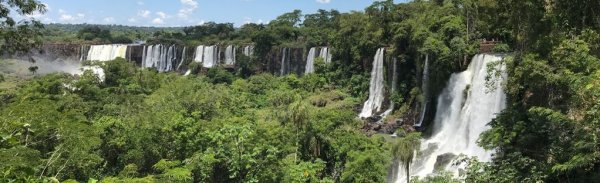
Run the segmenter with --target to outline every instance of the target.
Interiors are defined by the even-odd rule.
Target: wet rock
[[[451,163],[457,156],[454,154],[450,153],[446,153],[438,156],[437,155],[436,162],[434,165],[434,172],[443,171],[447,165]]]

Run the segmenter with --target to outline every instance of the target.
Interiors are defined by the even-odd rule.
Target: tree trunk
[[[408,163],[405,163],[406,174],[407,178],[406,181],[407,179],[407,183],[410,183],[410,163],[406,162]]]

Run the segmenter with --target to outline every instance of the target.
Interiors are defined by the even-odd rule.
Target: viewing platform
[[[490,53],[492,52],[495,45],[499,44],[503,43],[502,42],[496,39],[489,40],[483,39],[482,39],[480,43],[480,53]]]

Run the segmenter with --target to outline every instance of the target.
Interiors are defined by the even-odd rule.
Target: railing
[[[482,39],[482,41],[480,43],[480,53],[491,53],[496,44],[501,44],[502,42],[498,40],[493,39],[491,40]]]

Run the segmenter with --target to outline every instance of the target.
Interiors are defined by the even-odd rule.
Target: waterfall
[[[228,45],[225,51],[225,65],[234,65],[236,61],[235,54],[236,49],[235,48],[233,45]]]
[[[383,48],[378,49],[373,62],[373,66],[371,74],[370,86],[369,91],[369,98],[364,104],[362,111],[358,117],[364,118],[372,117],[374,113],[381,111],[382,104],[384,100],[384,79],[383,75],[384,69],[383,62],[385,49]]]
[[[186,50],[187,52],[187,47],[184,47],[182,51],[182,55],[181,60],[178,65],[176,69],[176,70],[180,70],[180,69],[185,61],[186,61],[187,55]]]
[[[329,53],[329,48],[327,47],[322,47],[320,50],[319,58],[323,58],[324,62],[327,64],[331,63],[332,56],[330,52]]]
[[[218,47],[216,46],[207,46],[201,45],[196,47],[194,58],[194,62],[201,63],[204,68],[211,68],[217,65],[219,60],[218,53]],[[233,62],[235,62],[235,55],[233,55]]]
[[[203,63],[203,67],[207,68],[211,68],[216,66],[218,63],[218,50],[217,46],[205,46],[204,49],[202,63]]]
[[[117,57],[124,58],[126,57],[127,45],[113,44],[111,45],[94,45],[90,46],[90,48],[88,52],[87,60],[96,61],[108,61],[116,59]]]
[[[254,49],[254,47],[249,45],[248,46],[244,46],[242,53],[246,56],[252,56]]]
[[[203,61],[203,57],[204,51],[205,46],[201,45],[199,46],[197,46],[195,52],[194,58],[194,62],[201,63]]]
[[[490,161],[492,153],[481,148],[476,144],[480,134],[490,127],[486,125],[495,117],[495,115],[505,108],[506,98],[505,94],[501,89],[500,84],[506,77],[506,73],[495,82],[497,90],[489,91],[486,87],[486,79],[488,63],[502,60],[502,56],[485,54],[475,55],[466,71],[452,75],[446,87],[438,98],[437,112],[435,117],[433,129],[433,135],[428,139],[422,141],[421,150],[422,154],[416,158],[411,167],[411,176],[415,176],[424,177],[438,170],[446,170],[452,172],[457,176],[459,167],[453,166],[451,162],[454,157],[463,154],[469,157],[477,156],[480,161]],[[404,171],[400,171],[397,182],[401,183],[405,182],[406,175]],[[500,66],[503,68],[498,68],[504,70],[504,66]]]
[[[390,94],[392,94],[394,93],[397,86],[397,59],[395,58],[394,57],[392,67],[393,65],[392,72],[392,81],[390,90]],[[388,109],[380,116],[384,117],[388,115],[393,111],[395,106],[394,101],[393,102],[390,98],[389,102],[389,106]],[[383,121],[383,118],[382,119]]]
[[[427,53],[425,60],[424,69],[423,68],[422,87],[421,86],[422,90],[423,99],[421,112],[418,123],[413,126],[420,127],[421,127],[423,122],[425,118],[427,107],[430,101],[429,96],[429,57]]]
[[[311,48],[308,54],[305,69],[305,74],[313,73],[314,71],[314,62],[316,55],[316,48],[314,47],[312,48]]]
[[[156,45],[144,46],[142,62],[142,68],[156,68],[160,72],[166,72],[176,70],[173,66],[179,62],[181,62],[177,60],[177,46],[173,45],[167,47],[160,44]]]
[[[283,76],[287,74],[286,71],[286,62],[287,52],[287,48],[283,48],[282,53],[281,65],[280,70],[280,75]]]

